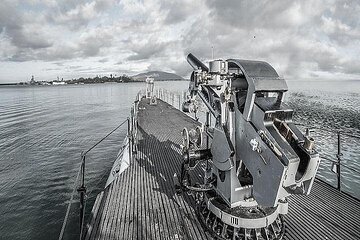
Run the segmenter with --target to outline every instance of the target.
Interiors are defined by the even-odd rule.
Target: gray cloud
[[[214,47],[215,58],[236,58],[265,60],[274,66],[280,74],[287,78],[312,78],[318,76],[335,74],[347,77],[358,77],[360,73],[359,59],[360,53],[360,19],[358,15],[360,4],[357,0],[312,0],[306,1],[294,0],[267,1],[233,0],[222,1],[210,0],[200,0],[168,1],[164,0],[142,1],[122,0],[119,4],[117,0],[41,1],[29,0],[34,8],[19,7],[16,2],[5,0],[0,6],[0,61],[29,62],[33,61],[46,62],[93,62],[92,67],[86,66],[70,70],[83,72],[110,71],[116,70],[132,72],[150,70],[167,70],[187,77],[191,70],[184,57],[191,51],[206,63],[211,57],[211,48]]]
[[[213,15],[216,20],[224,23],[236,28],[242,28],[246,29],[257,28],[279,28],[290,27],[294,25],[296,20],[292,20],[293,16],[290,15],[292,8],[296,8],[297,2],[288,0],[276,1],[263,1],[265,0],[255,1],[247,0],[243,1],[231,0],[225,2],[221,1],[211,0],[206,2],[211,10],[211,15]],[[289,19],[284,19],[285,17],[289,17]]]
[[[347,61],[346,63],[342,64],[343,72],[347,73],[352,74],[360,75],[360,62],[358,61]]]
[[[70,1],[52,2],[48,7],[43,9],[40,13],[30,10],[24,13],[19,11],[15,2],[5,1],[0,7],[0,28],[4,33],[7,39],[9,39],[13,47],[12,52],[8,50],[3,52],[3,58],[12,61],[21,62],[35,60],[50,61],[83,57],[90,57],[99,55],[102,49],[110,47],[113,36],[107,32],[109,29],[100,25],[89,29],[78,27],[86,25],[103,11],[110,7],[115,2],[112,0],[96,0],[94,1]],[[73,34],[67,33],[66,29],[76,30],[76,34],[81,33],[79,37],[74,38]],[[72,37],[74,39],[64,39],[63,34],[68,37]]]
[[[139,42],[133,43],[128,45],[129,49],[135,53],[135,54],[128,56],[127,60],[133,61],[132,60],[138,61],[136,60],[143,60],[158,56],[162,54],[171,44],[171,42],[157,42],[153,40],[155,39],[150,39],[143,42]]]
[[[0,6],[0,28],[5,35],[9,38],[13,45],[19,48],[26,49],[38,49],[50,47],[53,43],[45,37],[46,35],[39,27],[38,25],[31,23],[31,18],[21,15],[16,8],[12,3],[8,1],[4,1]]]
[[[114,0],[96,0],[95,3],[95,9],[98,11],[104,11],[110,8],[118,3],[118,1]]]
[[[76,1],[67,0],[63,1],[55,1],[53,5],[50,5],[46,13],[46,17],[48,21],[56,24],[61,24],[67,27],[72,30],[76,30],[80,27],[86,26],[93,20],[101,15],[105,11],[115,4],[117,4],[115,0],[94,0],[90,1],[82,0]]]
[[[66,1],[57,3],[57,5],[50,9],[53,11],[48,11],[46,15],[48,21],[57,24],[61,24],[67,27],[72,30],[75,30],[81,27],[87,26],[90,21],[96,17],[97,13],[95,8],[96,2],[76,1]]]
[[[343,43],[353,44],[352,48],[359,50],[353,43],[359,42],[359,17],[351,21],[352,27],[342,20],[345,14],[337,15],[339,7],[343,11],[346,3],[353,8],[345,7],[351,16],[355,14],[352,9],[359,9],[359,3],[336,2],[336,7],[332,5],[333,1],[278,1],[274,2],[262,1],[238,1],[234,0],[225,2],[212,0],[206,2],[210,12],[205,22],[201,20],[194,22],[182,41],[186,52],[192,51],[203,57],[209,59],[211,54],[211,47],[215,46],[215,57],[231,57],[260,59],[268,61],[283,75],[291,77],[311,77],[317,72],[321,72],[353,74],[353,69],[347,63],[356,61],[357,56],[349,54]]]
[[[107,58],[103,58],[97,61],[100,63],[104,63],[109,61],[109,59]]]
[[[170,67],[169,67],[171,72],[173,72],[181,76],[185,77],[189,77],[192,71],[192,69],[186,61],[184,61],[185,59],[185,55],[184,58],[180,59],[178,61],[171,63]],[[158,69],[153,67],[151,70],[161,69],[159,65]]]
[[[26,27],[16,28],[7,28],[7,33],[11,38],[14,45],[20,48],[24,48],[39,49],[51,47],[54,43],[46,39],[46,34],[36,29],[36,26],[28,26],[25,28]]]
[[[196,14],[202,6],[201,1],[185,0],[183,1],[163,1],[159,4],[161,4],[161,8],[165,14],[166,16],[164,20],[164,24],[176,24],[185,21],[189,18],[191,18],[195,17],[194,14]]]
[[[82,40],[80,42],[78,48],[83,52],[82,57],[90,57],[99,55],[100,50],[107,47],[110,47],[112,42],[113,36],[105,31],[101,31],[97,32],[96,31],[93,33],[91,33]]]
[[[325,33],[328,37],[330,41],[340,45],[345,45],[352,44],[355,40],[359,45],[360,41],[360,19],[358,15],[360,11],[360,5],[359,1],[337,1],[330,10],[326,11],[321,17],[321,26]]]

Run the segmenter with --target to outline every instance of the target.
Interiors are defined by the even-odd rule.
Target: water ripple
[[[128,116],[132,103],[138,91],[143,88],[143,84],[115,84],[45,87],[24,87],[0,88],[0,202],[0,230],[2,239],[56,239],[59,233],[73,183],[79,167],[81,151],[88,148]],[[288,95],[287,102],[296,110],[295,121],[327,129],[340,129],[350,133],[360,134],[359,94],[338,92],[333,93],[326,91],[307,91],[308,87],[298,87]],[[96,193],[103,187],[122,140],[126,134],[126,129],[122,129],[96,148],[87,158],[87,173],[86,180],[89,192],[89,207],[94,202]],[[344,137],[344,149],[343,162],[359,169],[359,142]],[[330,158],[335,158],[336,144],[335,137],[321,132],[316,132],[317,147],[321,153]],[[360,177],[354,177],[352,173],[344,169],[343,181],[345,189],[359,193]],[[77,212],[75,208],[71,210],[70,221],[66,237],[70,239],[77,235]],[[323,161],[320,167],[319,176],[336,183],[335,175],[329,171],[331,164]],[[187,89],[187,82],[165,82],[156,85],[176,91]]]

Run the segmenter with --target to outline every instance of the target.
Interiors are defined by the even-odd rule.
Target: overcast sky
[[[215,58],[234,58],[266,60],[286,79],[360,79],[360,1],[313,0],[309,1],[283,0],[278,1],[262,0],[210,0],[206,1],[196,0],[177,1],[173,0],[119,0],[62,0],[1,0],[0,9],[0,82],[9,82],[28,81],[33,74],[36,80],[52,80],[58,76],[65,79],[83,76],[118,74],[133,74],[150,70],[161,70],[176,73],[186,78],[191,70],[184,57],[191,52],[206,62],[211,58],[211,49],[213,45]]]

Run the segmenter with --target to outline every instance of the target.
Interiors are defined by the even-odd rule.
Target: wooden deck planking
[[[139,127],[138,152],[128,168],[106,189],[102,193],[102,197],[97,205],[96,213],[91,221],[87,239],[208,239],[196,217],[194,209],[194,201],[190,196],[184,195],[176,196],[172,178],[175,172],[179,173],[182,159],[179,146],[181,142],[181,130],[185,127],[192,128],[199,123],[159,99],[157,106],[150,106],[143,99],[139,104],[138,123]],[[360,239],[360,206],[359,201],[341,193],[326,184],[317,180],[314,184],[312,193],[308,196],[291,196],[289,200],[289,214],[285,216],[286,226],[285,239]],[[203,174],[199,167],[196,173],[197,178]]]
[[[87,225],[88,231],[89,234],[95,226],[96,218],[97,220],[97,215],[99,211],[99,208],[101,204],[104,191],[103,191],[98,194],[97,196],[91,212],[91,222]],[[90,236],[91,235],[86,234],[85,239],[88,240]]]

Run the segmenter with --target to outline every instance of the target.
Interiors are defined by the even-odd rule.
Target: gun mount
[[[213,128],[204,124],[202,128],[183,131],[183,152],[184,160],[179,178],[175,175],[179,190],[196,192],[199,218],[213,236],[219,239],[281,239],[284,233],[285,224],[282,215],[286,214],[288,209],[287,197],[292,194],[309,194],[321,159],[314,148],[314,139],[307,134],[303,135],[292,121],[293,111],[283,103],[284,94],[287,90],[287,85],[284,79],[280,77],[271,65],[265,62],[234,59],[210,61],[209,68],[190,53],[186,59],[194,70],[191,75],[188,100],[183,105],[183,110],[195,109],[194,104],[196,95],[202,100],[215,120]],[[191,184],[190,172],[200,161],[209,161],[205,174],[203,183]],[[201,148],[203,134],[212,138],[211,146],[207,149]]]
[[[155,105],[157,104],[157,100],[154,94],[154,78],[152,77],[147,77],[145,81],[146,81],[146,98],[150,99],[150,105]]]

